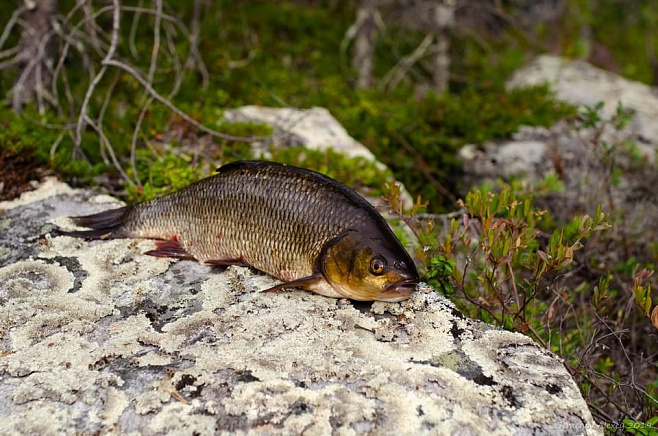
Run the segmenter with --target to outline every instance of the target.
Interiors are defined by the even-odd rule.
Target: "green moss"
[[[70,177],[83,178],[89,178],[108,169],[101,163],[93,163],[72,159],[73,153],[73,143],[68,135],[66,135],[60,130],[44,127],[51,120],[47,119],[37,123],[37,115],[28,109],[22,117],[17,115],[9,109],[0,109],[0,147],[14,154],[27,153],[32,153],[38,162]],[[88,155],[90,149],[89,144],[99,141],[93,136],[84,135],[81,149]]]
[[[184,154],[176,154],[168,152],[156,157],[148,150],[138,150],[136,162],[137,170],[144,187],[134,186],[127,186],[128,200],[132,202],[137,201],[148,201],[175,191],[196,181],[203,175],[199,167],[191,164],[191,158]]]
[[[325,151],[311,150],[301,147],[271,149],[271,160],[282,163],[310,169],[329,176],[349,186],[372,195],[378,196],[382,194],[385,183],[390,183],[393,179],[392,173],[386,169],[379,166],[375,163],[362,157],[348,157],[331,149]]]

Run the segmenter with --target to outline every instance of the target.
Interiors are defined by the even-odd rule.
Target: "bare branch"
[[[117,159],[112,146],[109,140],[104,133],[100,127],[96,125],[92,119],[85,115],[85,122],[97,132],[100,137],[102,142],[106,147],[111,158],[112,162],[115,167],[119,172],[123,178],[129,185],[134,186],[134,182],[130,179],[121,166]]]
[[[21,50],[20,45],[19,47],[18,45],[14,47],[3,51],[0,51],[0,59],[1,59],[13,56],[19,53]]]
[[[112,81],[110,86],[107,91],[104,101],[99,113],[96,123],[99,129],[103,131],[103,121],[106,111],[108,107],[115,88],[117,84],[120,77],[120,71],[117,71]],[[105,148],[101,145],[100,149],[101,153],[101,156],[105,164],[109,165],[109,162],[105,153]]]
[[[134,14],[131,26],[129,41],[129,48],[132,55],[135,59],[139,59],[139,54],[135,43],[135,39],[138,26],[139,20],[141,16],[141,10],[139,10]],[[139,0],[138,4],[138,8],[141,9],[143,4],[143,0]]]
[[[0,62],[0,70],[2,70],[10,68],[22,62],[22,57],[20,54],[10,59],[3,62]]]
[[[412,53],[402,58],[384,77],[378,86],[381,90],[394,89],[404,77],[412,66],[425,55],[435,39],[432,35],[426,35],[425,37]]]
[[[215,137],[232,141],[241,142],[252,142],[266,139],[266,137],[253,136],[249,137],[242,137],[230,135],[216,131],[196,121],[175,106],[168,100],[152,88],[136,69],[129,65],[117,60],[108,59],[103,61],[103,65],[117,67],[129,73],[158,101],[163,104],[182,119],[203,131]]]
[[[26,6],[21,6],[14,11],[10,19],[4,29],[2,34],[0,36],[0,50],[4,45],[4,44],[8,38],[13,28],[22,14],[26,11]]]
[[[140,132],[142,123],[145,116],[150,106],[153,101],[153,97],[150,97],[147,101],[140,114],[137,121],[136,126],[134,130],[131,145],[131,154],[130,158],[131,164],[135,179],[139,187],[143,187],[137,171],[136,162],[136,149],[137,139]]]
[[[185,63],[186,67],[193,62],[195,63],[202,77],[202,85],[204,90],[208,88],[209,82],[209,74],[206,66],[200,54],[198,47],[200,26],[199,27],[201,12],[201,6],[202,0],[194,0],[193,12],[192,17],[190,38],[189,36],[190,44],[190,55],[188,59]]]
[[[97,50],[101,50],[101,44],[99,40],[98,35],[96,31],[95,19],[91,18],[93,14],[91,3],[84,0],[82,9],[84,13],[85,18],[84,22],[86,31],[93,46],[97,48]]]
[[[80,149],[82,131],[85,121],[88,119],[87,112],[90,100],[97,85],[103,77],[106,70],[106,61],[110,60],[114,55],[118,41],[120,21],[120,7],[119,0],[113,0],[113,5],[114,9],[113,18],[112,36],[111,45],[103,61],[101,69],[91,83],[88,89],[82,104],[76,130],[74,152],[74,157]]]
[[[172,34],[170,27],[174,24],[166,22],[164,23],[166,41],[170,54],[173,63],[173,67],[176,75],[172,89],[166,98],[170,99],[178,93],[184,77],[186,67],[181,64]]]
[[[156,12],[154,30],[154,44],[152,49],[151,60],[148,75],[148,83],[152,85],[157,65],[157,60],[159,52],[160,46],[160,33],[162,14],[162,0],[154,0],[156,4]]]

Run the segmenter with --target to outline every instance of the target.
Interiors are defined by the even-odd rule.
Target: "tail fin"
[[[94,230],[74,231],[60,231],[60,234],[70,236],[91,239],[104,239],[121,237],[118,231],[121,227],[123,218],[129,209],[129,206],[118,208],[90,215],[70,218],[77,225],[83,227],[87,227]]]

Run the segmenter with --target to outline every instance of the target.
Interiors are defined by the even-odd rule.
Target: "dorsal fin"
[[[225,164],[216,169],[216,173],[221,174],[242,169],[254,169],[259,167],[268,166],[285,166],[284,164],[274,163],[274,162],[255,160],[239,160],[241,161],[236,161]]]

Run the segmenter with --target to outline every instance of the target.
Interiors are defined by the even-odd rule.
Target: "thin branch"
[[[82,131],[85,121],[90,118],[87,115],[89,103],[96,87],[103,77],[107,68],[105,62],[110,60],[114,55],[118,43],[120,20],[120,7],[119,0],[113,0],[113,4],[114,10],[113,17],[112,38],[110,47],[102,63],[101,69],[90,84],[82,104],[76,130],[74,152],[74,157],[79,150],[80,150]]]
[[[135,186],[134,182],[130,179],[121,166],[117,159],[112,146],[109,140],[100,127],[96,125],[92,119],[85,115],[85,122],[97,132],[101,139],[102,143],[106,146],[111,158],[112,162],[115,167],[119,172],[125,181],[132,186]]]
[[[23,59],[21,54],[19,54],[14,57],[10,59],[3,62],[0,62],[0,70],[2,70],[10,68],[22,62]]]
[[[186,67],[181,64],[173,37],[170,30],[170,27],[173,26],[170,22],[165,22],[163,27],[165,28],[165,35],[167,44],[173,64],[174,72],[175,70],[176,76],[172,89],[167,96],[168,100],[172,98],[179,92],[183,79],[185,72]]]
[[[18,45],[14,47],[3,51],[0,51],[0,59],[1,59],[13,56],[17,54],[21,51],[21,49],[20,45]]]
[[[13,28],[22,14],[26,11],[26,6],[21,6],[14,11],[10,19],[7,24],[3,30],[3,32],[0,36],[0,49],[3,47],[11,32]]]
[[[437,221],[443,221],[449,219],[460,217],[466,213],[466,209],[460,209],[460,210],[444,214],[420,213],[413,216],[413,218],[430,220]]]
[[[100,130],[103,130],[103,120],[111,99],[115,88],[121,75],[120,71],[117,71],[108,89],[97,119],[96,123]],[[106,165],[110,165],[108,160],[105,152],[105,148],[101,145],[100,149],[101,153],[101,157]]]
[[[131,144],[131,156],[130,154],[131,167],[136,181],[139,187],[143,187],[141,181],[139,177],[136,165],[136,144],[143,120],[149,108],[153,101],[153,97],[149,97],[138,118],[133,134]]]
[[[137,10],[134,14],[130,32],[129,41],[129,47],[131,54],[135,59],[139,59],[139,54],[135,43],[135,39],[138,25],[142,12],[141,10]],[[143,4],[143,0],[139,0],[138,4],[138,8],[141,9]]]
[[[201,4],[202,0],[194,0],[193,12],[191,22],[191,28],[189,40],[190,42],[190,55],[185,64],[187,66],[193,62],[196,63],[198,69],[202,77],[202,85],[204,90],[208,88],[209,84],[209,74],[206,66],[200,54],[198,46],[199,46],[199,41],[200,25],[199,27],[201,12]]]
[[[154,42],[152,50],[151,59],[148,75],[148,83],[152,85],[157,65],[157,60],[159,52],[160,46],[160,32],[162,17],[162,0],[154,0],[156,4],[156,12],[154,30]]]
[[[51,161],[54,161],[56,151],[59,145],[63,139],[67,132],[66,131],[62,131],[53,143],[50,150],[50,157]]]
[[[434,40],[434,35],[426,35],[425,37],[412,53],[402,58],[384,77],[378,87],[381,90],[389,89],[394,89],[404,77],[410,68],[424,56],[425,56],[428,50],[431,46]]]
[[[89,35],[92,46],[96,47],[100,51],[101,49],[101,44],[96,31],[95,20],[93,19],[89,19],[93,14],[91,2],[83,1],[83,5],[82,9],[84,13],[85,18],[85,27],[86,31]]]
[[[216,131],[198,122],[185,113],[164,97],[154,90],[135,68],[123,62],[116,60],[107,59],[103,61],[103,66],[115,66],[127,72],[131,75],[158,101],[164,105],[181,118],[198,129],[215,137],[231,141],[242,142],[253,142],[267,139],[267,137],[254,136],[246,137],[242,137],[230,135]]]

